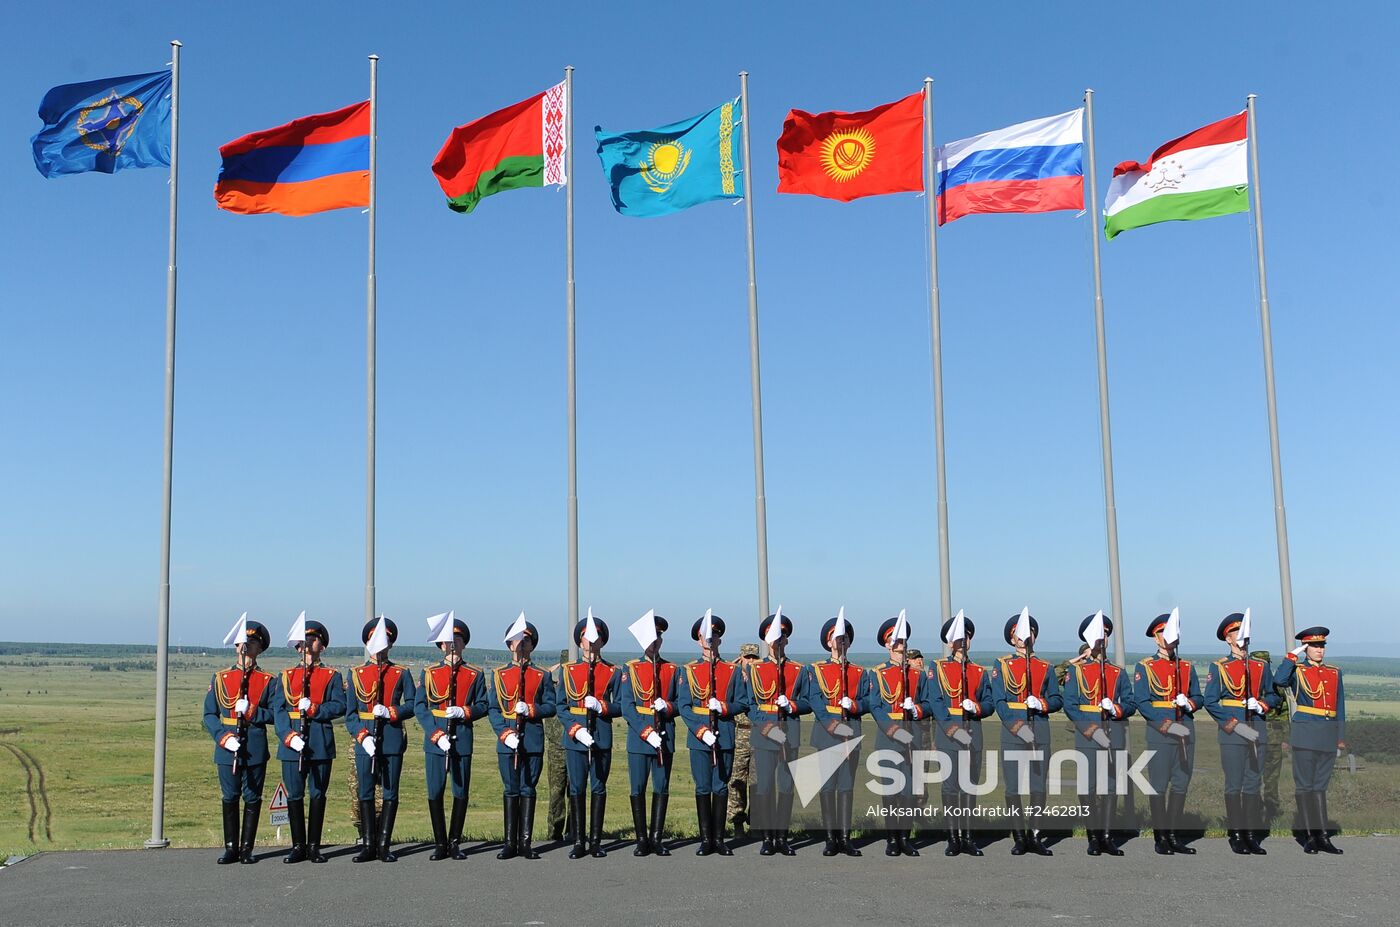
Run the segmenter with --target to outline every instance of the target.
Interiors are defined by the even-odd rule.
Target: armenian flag
[[[778,144],[779,193],[803,193],[846,201],[865,196],[901,192],[923,191],[923,91],[899,100],[859,113],[829,112],[814,114],[794,109],[789,111]]]
[[[214,193],[218,208],[239,214],[277,213],[296,217],[340,208],[369,206],[370,103],[366,100],[336,111],[302,117],[282,126],[251,133],[220,147],[223,163]]]
[[[937,222],[941,225],[967,215],[981,213],[1032,213],[1083,208],[1083,109],[1078,109],[1059,115],[1032,120],[939,146],[936,157],[937,183]]]

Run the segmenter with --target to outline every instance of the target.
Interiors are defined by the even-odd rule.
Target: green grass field
[[[153,675],[150,655],[114,655],[105,651],[84,657],[79,649],[58,655],[21,652],[24,645],[6,645],[0,656],[0,795],[0,856],[52,849],[139,847],[150,834],[154,720]],[[202,725],[202,704],[212,671],[226,664],[226,655],[171,654],[165,834],[175,846],[214,846],[220,843],[217,778],[211,761],[213,746]],[[1357,774],[1339,772],[1332,784],[1331,810],[1349,831],[1400,831],[1400,766],[1363,762]],[[495,839],[500,835],[500,787],[494,752],[477,752],[467,829],[470,839]],[[1219,826],[1222,780],[1214,736],[1201,736],[1188,808],[1207,826]],[[410,841],[428,838],[421,749],[412,749],[406,759],[396,840]],[[326,843],[352,842],[346,748],[334,768]],[[672,782],[671,830],[679,835],[695,832],[688,758],[684,751],[678,757]],[[616,749],[607,824],[610,833],[630,835],[625,754]],[[1353,696],[1349,677],[1349,707],[1355,716],[1400,717],[1400,698],[1369,700]],[[1394,686],[1397,677],[1358,677],[1357,692]],[[1291,806],[1291,776],[1286,758],[1280,784],[1286,806]],[[1056,720],[1056,744],[1068,744],[1067,723]],[[280,768],[273,762],[265,797],[270,798]],[[261,842],[273,843],[273,831],[263,819]],[[280,654],[266,662],[273,671],[289,662]],[[536,823],[537,838],[543,831],[543,798]],[[420,741],[415,726],[411,738],[415,748]],[[110,668],[95,672],[94,662]],[[1000,801],[993,794],[983,804]]]

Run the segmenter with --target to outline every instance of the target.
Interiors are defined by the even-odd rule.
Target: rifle
[[[1115,753],[1112,741],[1112,732],[1109,726],[1111,718],[1109,711],[1101,706],[1100,711],[1101,717],[1100,726],[1109,740],[1107,768],[1115,790],[1117,778],[1115,766]],[[1098,689],[1101,703],[1104,698],[1110,698],[1107,694],[1106,659],[1106,638],[1100,640]]]
[[[663,740],[662,746],[658,748],[658,761],[664,768],[665,762],[664,739],[665,734],[662,728],[658,713],[654,707],[654,701],[658,698],[665,699],[662,693],[661,673],[659,653],[659,643],[653,653],[652,659],[653,679],[653,728]]]
[[[448,658],[446,662],[450,671],[450,678],[448,690],[448,708],[456,706],[456,697],[460,660],[455,666]],[[450,748],[444,756],[445,769],[450,770],[450,760],[455,748],[457,719],[450,716],[447,720],[447,736]]]
[[[959,708],[962,701],[970,698],[968,684],[968,664],[969,660],[966,648],[966,643],[964,639],[964,647],[962,653],[960,683],[961,695],[959,699]],[[964,709],[961,715],[962,726],[964,731],[971,734],[972,722],[968,712]]]
[[[718,690],[716,672],[717,653],[712,638],[710,644],[711,653],[709,663],[709,685],[711,692],[711,698],[718,699]],[[717,766],[717,761],[719,749],[719,732],[718,728],[719,714],[712,709],[709,713],[710,727],[715,739],[715,743],[711,749],[712,766]]]
[[[590,658],[588,662],[587,688],[586,697],[594,697],[595,675],[597,660],[597,653],[590,651]],[[596,721],[597,713],[592,709],[586,709],[586,724],[590,739],[596,741]],[[588,757],[590,768],[592,767],[593,753],[593,744],[588,745]]]
[[[776,662],[777,668],[777,690],[774,698],[776,704],[777,696],[786,696],[785,670],[786,658],[784,649],[783,653]],[[779,708],[779,728],[785,730],[784,717],[786,713],[783,709]],[[787,755],[787,745],[783,744],[781,749],[784,759]]]
[[[239,759],[247,748],[246,742],[248,726],[247,710],[239,716],[236,735],[239,742],[239,746],[235,754],[232,772],[237,773]],[[248,659],[248,665],[240,668],[241,675],[239,700],[247,700],[249,679],[253,666],[252,661]]]
[[[376,716],[374,720],[374,736],[376,752],[370,759],[370,767],[371,777],[377,780],[378,767],[377,762],[379,756],[383,749],[384,718]],[[376,661],[377,675],[374,696],[371,708],[383,703],[384,693],[384,678],[387,668],[387,663],[380,663]]]
[[[524,728],[525,720],[522,712],[516,712],[515,732],[517,737],[517,743],[513,758],[513,765],[515,769],[519,769],[524,746]],[[519,677],[516,695],[516,702],[523,701],[527,674],[530,664],[529,658],[527,655],[519,665]]]
[[[849,661],[844,651],[842,657],[837,661],[840,674],[841,716],[842,723],[845,724],[849,722],[849,713],[844,704],[845,700],[849,698],[848,691],[848,680],[847,680]]]
[[[1250,693],[1251,681],[1252,662],[1249,649],[1249,639],[1245,639],[1242,643],[1244,674],[1243,682],[1244,726],[1251,727],[1251,710],[1249,706],[1249,700],[1256,697]],[[1257,741],[1250,740],[1249,743],[1251,759],[1257,770],[1259,766],[1259,761]]]
[[[1031,733],[1032,738],[1030,742],[1031,750],[1035,753],[1036,747],[1035,730],[1033,720],[1033,714],[1029,704],[1029,698],[1033,695],[1032,688],[1032,640],[1024,641],[1025,649],[1025,672],[1023,696],[1023,703],[1025,707],[1026,723]]]
[[[310,714],[309,710],[301,712],[301,725],[300,736],[303,741],[303,748],[298,755],[298,773],[305,773],[305,756],[309,746],[310,724]],[[303,678],[302,695],[310,700],[311,682],[313,674],[313,663],[314,659],[309,650],[309,644],[306,644],[308,650],[305,659]]]
[[[1182,710],[1180,705],[1175,702],[1176,696],[1180,694],[1180,674],[1179,669],[1180,661],[1176,646],[1174,644],[1171,657],[1173,670],[1172,689],[1176,723],[1180,725],[1182,718]],[[1185,738],[1179,738],[1179,745],[1183,767],[1190,769],[1189,755],[1187,749]]]

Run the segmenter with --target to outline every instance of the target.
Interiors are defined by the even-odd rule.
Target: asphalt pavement
[[[0,869],[0,925],[201,925],[296,924],[300,927],[483,925],[722,925],[937,924],[943,927],[1057,924],[1081,920],[1120,925],[1279,923],[1400,924],[1393,885],[1400,868],[1400,837],[1338,838],[1346,855],[1308,857],[1284,838],[1273,839],[1268,857],[1236,857],[1223,839],[1200,839],[1193,857],[1157,857],[1148,838],[1131,841],[1123,858],[1088,858],[1079,839],[1059,843],[1052,858],[1011,857],[1005,840],[991,845],[983,858],[944,858],[941,843],[926,846],[920,858],[885,858],[882,841],[866,846],[863,859],[822,858],[819,844],[803,846],[797,858],[758,857],[756,844],[741,845],[732,858],[695,858],[692,845],[678,845],[670,858],[633,858],[629,844],[617,844],[607,859],[569,860],[565,849],[547,845],[540,861],[494,859],[495,846],[481,845],[467,862],[429,862],[427,846],[402,846],[398,863],[352,864],[348,848],[336,848],[328,865],[283,865],[282,850],[268,848],[256,866],[218,866],[214,849],[47,852]]]

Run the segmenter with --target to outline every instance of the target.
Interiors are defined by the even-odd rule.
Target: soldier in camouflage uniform
[[[1270,744],[1278,744],[1279,748],[1266,751],[1261,775],[1265,828],[1271,825],[1282,809],[1279,793],[1279,786],[1284,755],[1287,749],[1290,726],[1289,706],[1283,691],[1276,686],[1274,688],[1279,700],[1266,717],[1267,739]],[[1252,658],[1271,662],[1271,653],[1266,650],[1251,651]]]
[[[556,841],[573,839],[572,833],[566,833],[566,825],[571,825],[572,821],[567,821],[566,806],[567,779],[566,760],[562,744],[563,736],[562,721],[556,716],[544,719],[545,761],[549,793],[547,828],[548,839]],[[569,651],[565,649],[560,651],[559,662],[548,669],[558,692],[563,683],[559,671],[560,666],[569,660]]]
[[[749,785],[756,781],[756,771],[752,762],[751,741],[751,722],[747,714],[736,716],[734,757],[730,783],[726,816],[733,826],[736,839],[742,835],[744,825],[749,821],[748,808]],[[748,667],[759,661],[759,648],[757,644],[747,643],[741,645],[738,658],[744,678],[747,678]]]

